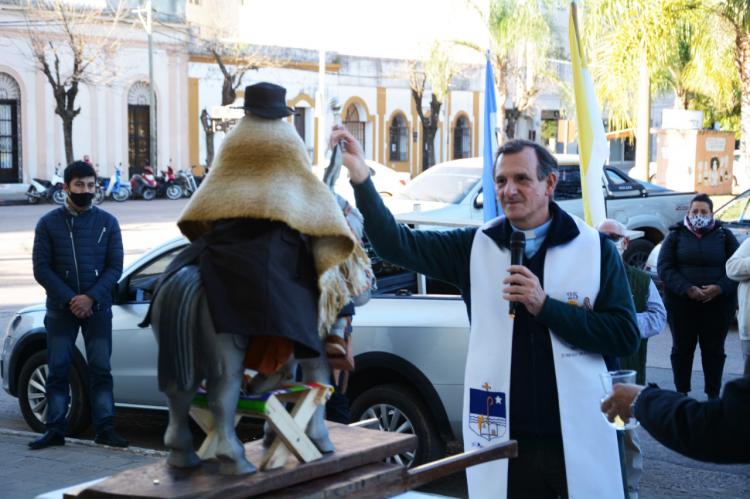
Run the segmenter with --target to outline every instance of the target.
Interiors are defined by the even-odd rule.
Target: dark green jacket
[[[432,278],[450,283],[459,289],[470,314],[471,291],[470,286],[470,255],[476,228],[463,228],[445,231],[414,231],[404,225],[398,224],[383,203],[369,178],[365,183],[354,186],[357,206],[365,218],[365,232],[377,254],[384,259]],[[548,297],[536,320],[548,328],[554,328],[555,333],[565,341],[583,350],[613,357],[626,356],[636,351],[640,341],[633,302],[628,286],[623,263],[613,244],[602,237],[602,252],[600,278],[600,289],[592,311],[556,300]],[[571,217],[551,202],[550,209],[562,219],[572,222]],[[508,248],[507,242],[494,238],[497,244]],[[547,237],[551,237],[557,221],[553,221],[553,227]],[[550,241],[547,246],[553,246],[562,242]]]

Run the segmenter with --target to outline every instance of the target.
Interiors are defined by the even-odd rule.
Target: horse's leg
[[[325,421],[325,404],[318,406],[307,427],[306,432],[308,436],[322,453],[330,453],[335,451],[334,446],[329,437]],[[299,360],[302,369],[303,383],[316,382],[322,384],[330,384],[331,380],[330,368],[326,357],[323,355],[315,358]]]
[[[174,388],[167,391],[169,414],[169,423],[164,435],[164,444],[170,451],[167,461],[170,465],[178,467],[192,467],[197,466],[202,462],[193,447],[193,439],[189,424],[189,410],[197,388],[197,386],[187,391],[182,391]]]
[[[243,363],[248,341],[247,337],[226,333],[216,334],[210,331],[213,341],[206,341],[204,345],[208,354],[206,361],[208,406],[215,420],[217,435],[216,457],[220,460],[220,474],[245,474],[254,473],[257,469],[246,459],[244,447],[236,435],[234,421],[244,369]]]
[[[175,383],[166,389],[165,393],[168,399],[169,417],[169,422],[164,435],[164,444],[169,449],[168,464],[178,467],[193,467],[198,465],[202,462],[193,449],[193,440],[189,425],[189,409],[197,387],[184,391],[178,389]],[[164,292],[157,295],[155,302],[152,308],[152,329],[158,341],[159,333],[160,316],[162,309],[162,304],[168,294]]]

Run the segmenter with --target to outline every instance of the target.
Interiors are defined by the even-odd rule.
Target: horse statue
[[[204,379],[208,409],[213,416],[218,436],[215,456],[220,462],[219,473],[231,475],[255,473],[256,468],[245,456],[244,448],[235,431],[234,419],[243,379],[245,354],[250,338],[242,335],[215,332],[198,266],[188,264],[162,282],[151,308],[151,324],[159,345],[158,364],[159,387],[168,397],[169,421],[163,441],[169,450],[168,464],[181,468],[198,466],[202,461],[193,448],[192,435],[189,426],[189,411],[199,387]],[[249,385],[253,394],[272,389],[286,381],[292,381],[298,362],[301,368],[303,382],[326,384],[330,383],[330,370],[325,355],[310,359],[291,360],[276,373],[267,377],[260,375]],[[322,454],[335,451],[325,424],[325,405],[319,405],[306,428],[306,434]],[[270,446],[269,427],[267,423],[264,446]]]

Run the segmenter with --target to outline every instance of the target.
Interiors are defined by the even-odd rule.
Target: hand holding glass
[[[613,385],[621,383],[631,384],[635,383],[636,373],[634,370],[617,370],[599,374],[604,393],[603,402],[612,392]],[[614,421],[610,422],[607,417],[607,414],[603,413],[603,416],[609,425],[619,431],[637,428],[640,425],[634,416],[624,422],[619,415],[615,417]]]

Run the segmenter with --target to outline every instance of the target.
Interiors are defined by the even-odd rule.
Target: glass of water
[[[599,374],[604,393],[603,401],[612,393],[613,385],[620,383],[634,384],[636,377],[636,371],[632,370],[618,370]],[[622,420],[619,415],[615,417],[614,422],[610,422],[607,418],[606,412],[601,414],[610,426],[617,430],[627,430],[636,428],[640,425],[634,416],[626,421]]]

